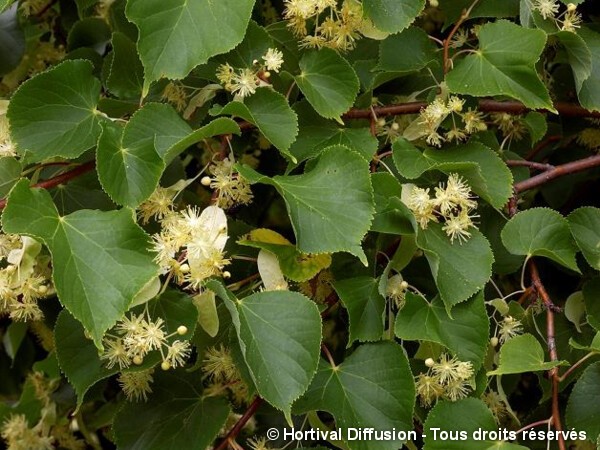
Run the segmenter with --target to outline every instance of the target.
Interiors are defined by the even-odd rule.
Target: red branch
[[[534,162],[526,160],[506,160],[505,162],[507,166],[512,167],[522,166],[542,171],[551,170],[556,167],[550,164]]]
[[[47,180],[42,181],[31,186],[31,187],[42,188],[47,189],[55,187],[65,183],[72,179],[77,177],[94,169],[95,167],[95,161],[93,160],[80,165],[73,169],[51,178]],[[6,206],[6,198],[0,200],[0,210]]]
[[[246,424],[252,417],[256,412],[262,403],[263,399],[259,397],[256,397],[242,416],[236,423],[229,431],[225,437],[220,443],[214,450],[224,450],[230,445],[230,441],[235,439],[240,432]]]
[[[546,290],[540,278],[538,270],[534,261],[530,260],[529,265],[533,286],[543,302],[546,308],[547,336],[547,345],[551,361],[558,361],[555,338],[554,311],[557,309]],[[558,372],[558,368],[556,367],[548,372],[552,380],[552,424],[557,431],[562,431],[562,426],[560,417],[559,398],[558,400],[560,378]],[[560,450],[566,450],[563,434],[559,434],[559,446]]]
[[[546,171],[528,179],[520,182],[515,183],[514,188],[515,193],[519,193],[534,188],[554,179],[566,175],[572,174],[591,168],[600,166],[600,155],[596,155],[587,158],[556,166],[552,169]]]

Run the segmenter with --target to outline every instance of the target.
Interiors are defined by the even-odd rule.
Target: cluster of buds
[[[150,198],[139,207],[139,214],[144,223],[152,217],[158,220],[161,226],[161,231],[153,235],[153,249],[156,254],[155,260],[160,267],[163,274],[168,274],[173,277],[178,284],[186,284],[191,290],[198,290],[206,279],[212,276],[222,276],[227,278],[231,275],[222,269],[230,262],[224,255],[224,248],[228,239],[227,230],[227,220],[224,210],[217,206],[210,206],[201,211],[195,206],[188,206],[185,210],[177,212],[173,210],[173,201],[174,195],[170,189],[159,188]]]
[[[573,3],[569,3],[564,11],[559,14],[559,3],[555,0],[534,0],[533,9],[540,13],[544,20],[551,19],[556,23],[557,27],[564,31],[575,32],[577,28],[580,28],[581,20],[581,16],[577,11],[577,6]]]
[[[471,237],[470,228],[475,227],[473,219],[479,217],[472,212],[478,207],[470,188],[466,182],[457,174],[450,174],[445,187],[441,184],[435,188],[435,195],[432,199],[429,193],[430,189],[413,186],[406,201],[406,205],[413,213],[420,227],[425,230],[429,223],[443,221],[444,224],[442,228],[450,238],[452,243],[456,238],[461,242]]]
[[[228,158],[224,158],[223,160],[213,163],[208,169],[210,176],[206,176],[201,179],[201,184],[215,190],[216,195],[215,204],[224,209],[228,209],[235,205],[244,204],[249,204],[253,198],[252,192],[249,184],[234,168],[234,162]]]
[[[166,370],[182,366],[192,350],[188,341],[175,339],[170,343],[170,338],[177,336],[185,336],[189,330],[183,325],[179,326],[173,333],[167,334],[163,318],[152,319],[147,311],[143,314],[132,314],[128,317],[124,317],[115,327],[113,333],[107,333],[103,340],[104,350],[100,356],[101,359],[107,361],[107,367],[111,368],[118,365],[120,370],[126,369],[133,364],[139,366],[144,362],[144,358],[152,351],[159,351],[162,358],[161,369]]]
[[[257,87],[262,86],[268,86],[268,83],[264,80],[269,78],[271,74],[270,71],[279,72],[284,61],[282,52],[273,48],[269,48],[266,53],[262,56],[261,61],[257,60],[253,61],[253,67],[236,69],[227,63],[219,66],[216,74],[217,78],[226,90],[234,94],[239,98],[243,98],[255,93]]]
[[[368,27],[369,23],[363,16],[361,3],[355,0],[345,0],[339,8],[336,0],[286,0],[284,17],[288,20],[288,26],[296,36],[302,38],[301,46],[308,48],[318,48],[327,47],[342,51],[348,51],[354,49],[356,40],[360,38],[360,32],[364,27]],[[308,31],[310,20],[314,25],[312,35]]]
[[[438,362],[429,357],[424,363],[428,368],[428,372],[419,374],[416,378],[416,391],[421,403],[425,407],[429,407],[436,401],[441,398],[451,401],[456,401],[466,397],[472,388],[470,381],[474,374],[472,363],[460,361],[455,357],[451,357],[444,352],[440,357]]]
[[[49,257],[40,254],[41,250],[41,244],[31,238],[24,236],[0,234],[0,264],[5,263],[4,267],[0,269],[0,315],[7,315],[12,319],[18,321],[37,321],[43,319],[43,314],[38,304],[38,300],[54,294],[54,289],[50,280]]]
[[[464,111],[464,100],[456,96],[451,96],[446,100],[439,96],[431,103],[420,111],[418,122],[423,128],[422,133],[429,145],[436,146],[441,146],[443,142],[462,141],[466,139],[469,135],[477,132],[486,130],[487,126],[483,120],[483,114],[477,111],[470,109]],[[452,127],[442,135],[438,130],[440,126],[450,115],[452,119]]]
[[[202,369],[209,383],[204,392],[208,396],[214,396],[229,393],[235,403],[239,405],[247,403],[249,396],[249,391],[247,386],[243,380],[229,349],[221,344],[219,347],[211,347],[207,349],[205,356],[203,360]]]

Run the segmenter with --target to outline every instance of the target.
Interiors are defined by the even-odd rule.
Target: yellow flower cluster
[[[426,229],[430,221],[437,222],[441,220],[445,223],[442,228],[450,238],[452,242],[456,239],[460,241],[466,241],[471,235],[468,229],[475,227],[473,219],[479,216],[472,213],[477,208],[477,203],[474,199],[468,184],[457,174],[450,174],[445,186],[440,185],[435,188],[435,197],[430,197],[430,188],[412,187],[406,202],[407,206],[413,213],[420,227]]]
[[[224,209],[228,209],[235,205],[244,204],[248,204],[253,200],[253,195],[249,184],[246,179],[239,175],[234,168],[234,162],[227,157],[222,160],[216,162],[207,169],[211,176],[204,177],[201,181],[202,184],[216,191],[216,205]]]
[[[9,130],[9,126],[8,121],[5,114],[0,114],[0,157],[12,156],[16,156],[16,150],[14,145],[12,142]]]
[[[231,394],[232,398],[237,405],[246,404],[249,398],[249,390],[242,378],[229,349],[221,344],[219,347],[211,347],[207,349],[203,362],[202,369],[210,383],[204,391],[206,395],[211,396],[220,395],[227,392]]]
[[[533,5],[533,9],[540,13],[540,14],[544,20],[550,19],[554,21],[559,28],[563,31],[575,32],[577,28],[580,28],[581,20],[581,15],[576,11],[577,6],[573,3],[569,3],[565,11],[557,16],[559,12],[559,5],[557,0],[534,0]]]
[[[429,358],[424,362],[428,368],[428,372],[419,374],[416,378],[416,391],[421,403],[425,407],[429,407],[436,401],[441,398],[451,401],[456,401],[466,397],[472,388],[470,382],[474,374],[472,363],[460,361],[455,357],[451,357],[443,352],[438,361]]]

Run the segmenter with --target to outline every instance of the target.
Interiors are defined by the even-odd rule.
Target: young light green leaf
[[[413,429],[412,418],[415,402],[415,391],[413,377],[402,347],[389,341],[361,345],[339,365],[335,367],[321,359],[319,369],[309,389],[303,397],[294,404],[294,413],[302,413],[315,410],[330,412],[334,417],[338,428],[345,429],[352,427],[373,427],[378,430],[402,430],[407,432]],[[397,450],[404,443],[397,439],[388,441],[377,441],[359,440],[347,443],[352,450]]]
[[[260,395],[272,405],[284,412],[289,422],[292,403],[306,391],[317,369],[319,357],[321,337],[321,318],[317,307],[312,301],[297,292],[283,291],[269,291],[256,293],[239,300],[226,290],[218,282],[210,282],[206,286],[217,293],[225,303],[231,314],[244,360]]]
[[[588,367],[576,383],[570,396],[567,406],[566,415],[566,419],[568,427],[585,432],[588,440],[596,441],[600,436],[600,404],[597,400],[600,396],[600,362],[596,362]]]
[[[485,286],[492,273],[491,269],[494,258],[489,243],[477,228],[470,231],[472,235],[467,241],[461,244],[457,242],[451,243],[450,239],[442,229],[442,224],[434,223],[429,225],[427,229],[419,231],[417,235],[417,244],[424,252],[427,259],[438,290],[445,306],[448,311],[457,304],[466,300]]]
[[[21,164],[15,157],[0,157],[0,197],[5,197],[8,193],[12,187],[20,178],[22,169]]]
[[[361,240],[369,229],[374,213],[373,194],[370,178],[368,162],[358,154],[341,145],[335,145],[324,150],[316,164],[309,172],[301,175],[277,176],[270,178],[261,175],[247,166],[239,166],[240,174],[253,183],[269,184],[275,187],[284,198],[296,237],[298,249],[305,253],[332,253],[340,251],[346,251],[358,257],[366,264],[366,257],[360,245]]]
[[[549,370],[560,365],[568,365],[567,361],[550,361],[546,362],[544,359],[544,351],[540,343],[532,334],[528,333],[510,338],[507,342],[503,344],[500,350],[499,363],[497,369],[487,373],[488,376],[541,371]]]
[[[42,189],[29,189],[28,180],[21,180],[12,190],[2,217],[4,232],[28,235],[44,242],[52,253],[53,279],[60,301],[74,317],[80,321],[92,337],[97,346],[101,347],[101,339],[105,331],[115,324],[127,309],[135,296],[158,271],[148,250],[148,236],[135,224],[130,210],[110,211],[81,210],[66,216],[60,216],[48,192]]]
[[[383,338],[384,326],[384,313],[386,301],[384,297],[378,292],[378,281],[370,277],[358,277],[337,281],[335,282],[333,286],[344,306],[347,309],[349,318],[349,333],[348,348],[356,341],[364,342],[369,341],[377,341]]]
[[[295,77],[296,83],[308,101],[319,114],[326,118],[340,120],[340,116],[352,107],[359,90],[359,81],[351,65],[334,50],[326,48],[304,54],[300,62],[301,73]]]
[[[215,297],[215,293],[210,290],[207,290],[193,297],[193,302],[197,309],[198,313],[198,321],[203,330],[211,337],[213,338],[218,334],[219,328],[219,318],[216,306]]]
[[[210,57],[229,51],[242,41],[250,18],[254,0],[221,0],[217,2],[210,0],[175,0],[167,10],[161,0],[128,0],[126,10],[127,18],[139,28],[139,38],[137,44],[138,51],[143,64],[145,76],[143,94],[147,94],[151,83],[162,78],[182,79],[196,66],[206,62]]]
[[[116,415],[113,424],[114,436],[119,449],[126,450],[155,450],[176,449],[205,450],[212,442],[225,423],[230,411],[227,401],[222,397],[204,397],[201,390],[202,382],[199,372],[187,373],[183,370],[175,371],[155,372],[150,396],[148,402],[127,402]]]
[[[489,321],[485,307],[482,292],[467,301],[455,306],[452,310],[452,317],[449,316],[441,299],[437,297],[430,303],[423,297],[407,292],[405,305],[397,314],[395,326],[395,333],[398,338],[409,340],[422,340],[436,342],[445,346],[462,361],[472,361],[475,372],[482,365],[488,345]]]
[[[150,196],[157,186],[165,167],[164,156],[171,147],[190,133],[191,129],[169,104],[149,103],[134,114],[123,129],[112,126],[104,126],[97,148],[97,164],[98,176],[103,188],[116,203],[134,208]]]
[[[582,291],[576,291],[569,296],[565,302],[564,311],[566,319],[570,321],[575,327],[580,334],[582,332],[581,327],[583,320],[585,316],[585,306],[584,297]]]
[[[20,153],[31,152],[31,163],[58,156],[69,158],[75,158],[94,146],[101,131],[101,116],[96,109],[101,87],[100,82],[92,76],[93,65],[87,60],[70,60],[62,63],[24,82],[11,98],[7,114],[10,123],[11,135]]]
[[[498,209],[504,206],[513,193],[512,184],[513,180],[511,172],[506,165],[494,151],[479,142],[471,142],[441,150],[429,148],[422,152],[405,139],[400,138],[392,145],[394,163],[400,174],[408,179],[416,179],[428,170],[439,170],[447,174],[452,173],[458,173],[464,177],[474,192],[493,206]]]
[[[425,67],[436,59],[436,47],[425,31],[417,27],[410,27],[399,34],[391,35],[380,43],[379,54],[379,62],[375,69],[388,72],[411,72],[419,70]]]
[[[446,81],[451,92],[476,96],[504,95],[517,99],[531,109],[544,108],[556,113],[547,90],[537,73],[534,65],[540,57],[546,42],[546,33],[537,29],[526,29],[505,20],[484,24],[478,34],[480,45],[478,50],[455,63],[454,69],[447,74]]]
[[[575,257],[577,250],[570,233],[568,221],[556,211],[546,208],[533,208],[518,213],[505,225],[501,233],[502,242],[508,251],[515,255],[536,256],[541,256],[549,258],[562,265],[579,273]]]
[[[600,209],[592,207],[581,207],[570,214],[567,218],[572,235],[588,263],[597,270],[600,270]]]
[[[236,101],[232,102],[220,109],[215,108],[210,112],[215,115],[220,114],[228,114],[242,118],[256,125],[266,138],[285,155],[295,159],[288,151],[291,145],[294,141],[298,132],[298,124],[297,117],[284,96],[270,88],[266,87],[262,88],[258,88],[254,94],[245,99],[243,103]]]
[[[86,337],[83,325],[66,310],[62,310],[57,319],[54,329],[54,334],[56,346],[56,352],[60,368],[75,391],[77,398],[77,408],[82,405],[86,392],[97,382],[119,372],[119,366],[108,369],[99,356],[98,351],[93,341]]]
[[[119,32],[115,32],[112,36],[112,56],[104,61],[106,65],[108,62],[107,75],[105,83],[108,90],[116,96],[122,99],[135,99],[139,100],[142,92],[143,82],[143,67],[136,50],[135,43],[123,33]]]
[[[485,432],[498,432],[498,426],[488,406],[481,400],[474,398],[466,398],[455,402],[441,401],[431,410],[423,427],[423,432],[426,436],[424,450],[527,450],[528,448],[484,435]],[[464,432],[467,439],[440,439],[440,430],[447,431]],[[437,429],[437,439],[435,433],[434,429]]]
[[[425,7],[425,0],[364,0],[363,5],[364,14],[373,21],[374,25],[380,30],[391,33],[398,33],[410,25]]]

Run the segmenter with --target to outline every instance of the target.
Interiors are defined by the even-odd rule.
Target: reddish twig
[[[535,427],[543,425],[548,425],[552,419],[553,418],[549,418],[549,419],[542,420],[534,422],[523,427],[517,431],[516,432],[517,436],[523,432]]]
[[[552,301],[542,282],[536,265],[534,261],[530,259],[529,266],[533,286],[543,302],[546,308],[547,340],[547,345],[551,361],[558,361],[555,337],[554,313],[557,308]],[[553,367],[548,373],[552,380],[552,424],[557,431],[562,431],[562,426],[560,416],[559,398],[558,400],[560,378],[558,372],[558,367]],[[559,434],[559,450],[566,450],[563,434]]]
[[[515,193],[520,193],[530,189],[534,188],[561,176],[572,174],[591,168],[600,166],[600,155],[597,155],[556,166],[552,169],[544,172],[521,182],[515,183],[514,188]]]
[[[534,162],[526,160],[506,160],[505,163],[510,167],[524,166],[529,168],[544,171],[551,170],[556,167],[550,164]]]
[[[49,189],[58,186],[67,182],[94,169],[95,167],[95,161],[90,161],[80,165],[73,169],[51,178],[47,180],[42,181],[31,186],[31,187]],[[6,198],[0,200],[0,210],[6,206]]]
[[[241,431],[246,424],[253,416],[256,412],[262,403],[263,399],[257,396],[253,401],[245,412],[227,434],[217,447],[214,448],[214,450],[224,450],[230,446],[230,442],[234,440]]]

